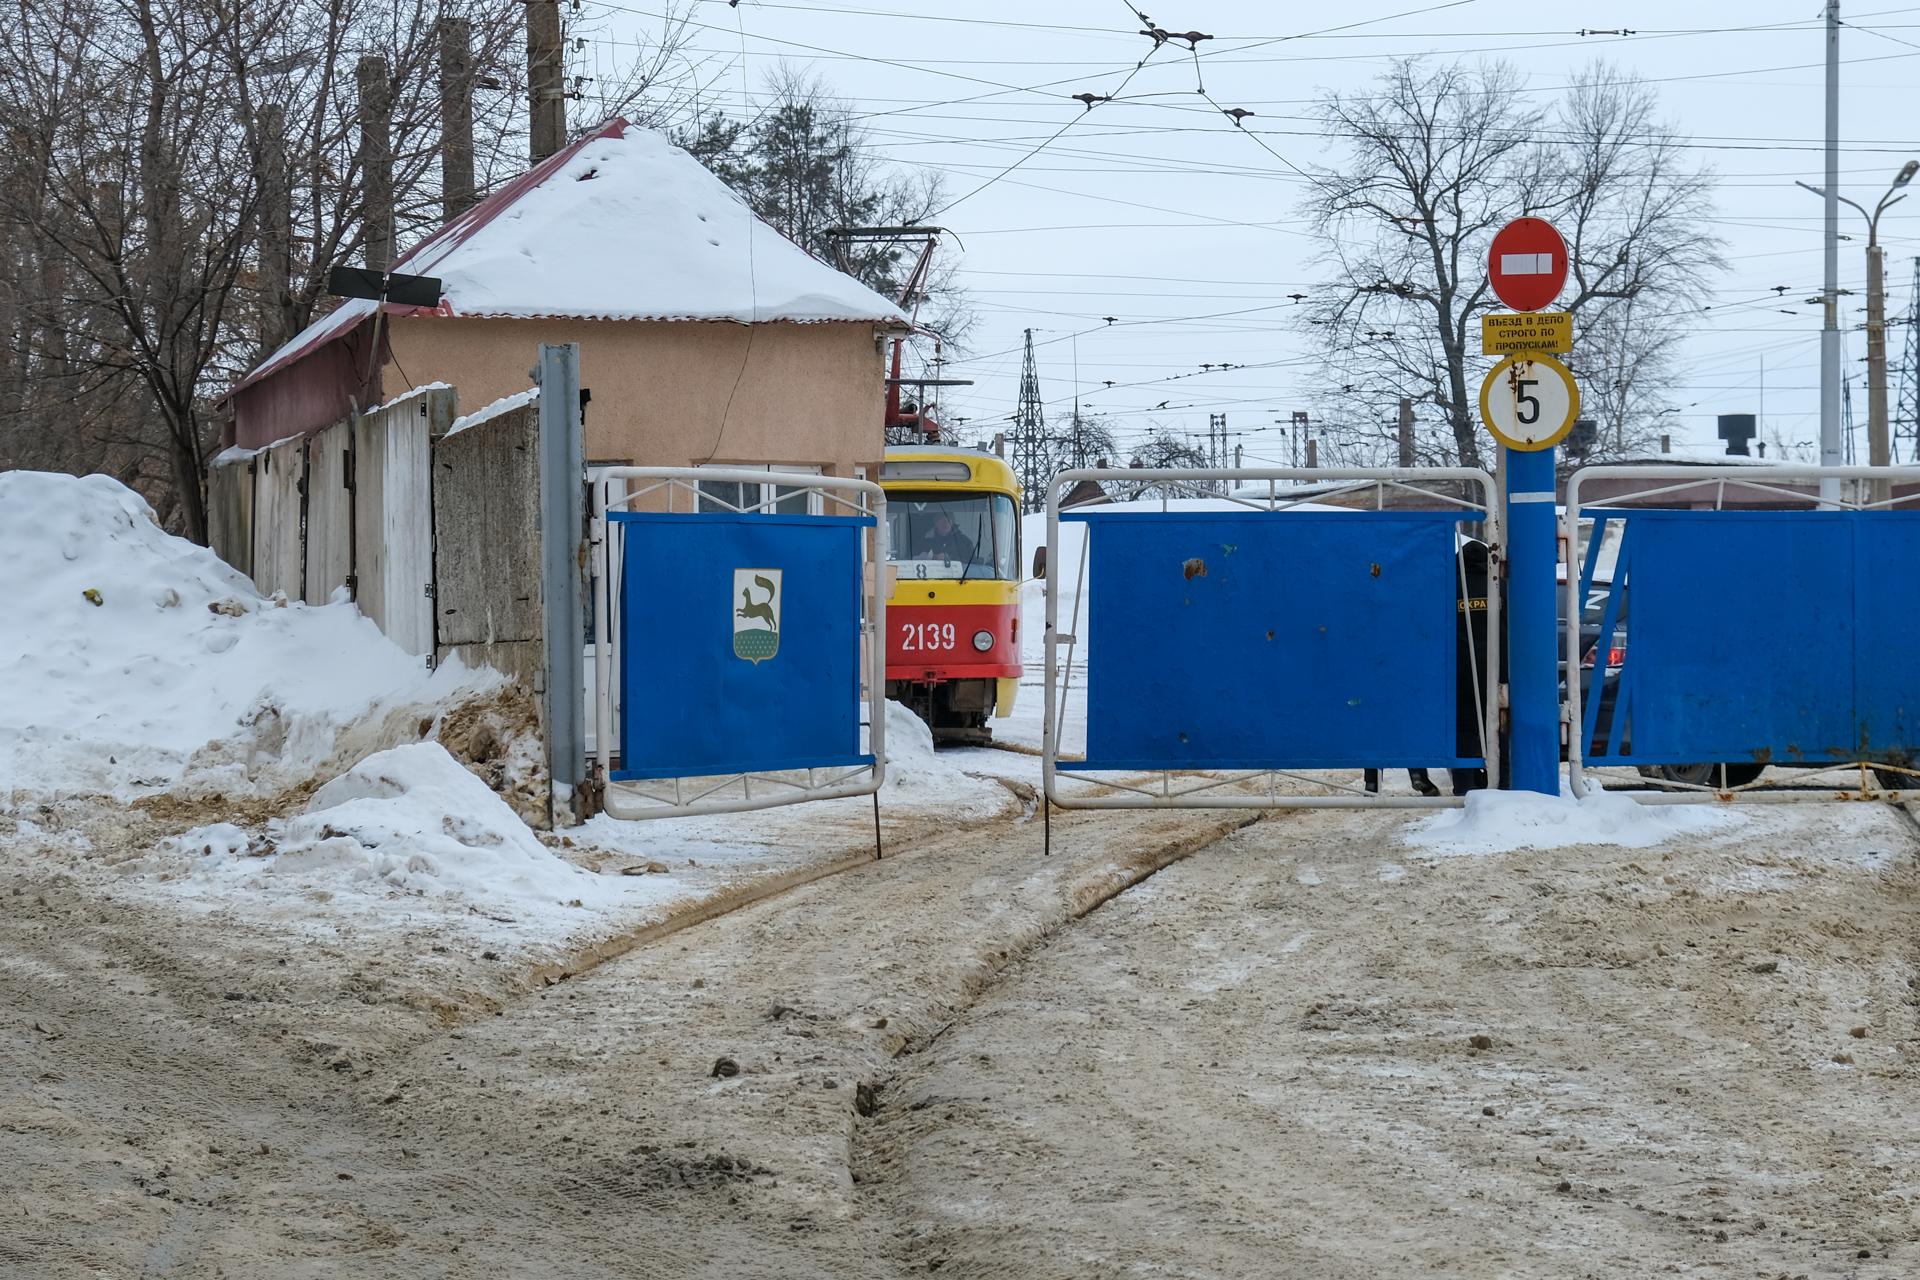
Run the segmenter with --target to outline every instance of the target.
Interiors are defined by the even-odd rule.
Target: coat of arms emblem
[[[778,653],[781,610],[781,587],[782,571],[778,569],[745,568],[733,570],[733,598],[739,602],[733,611],[733,651],[737,657],[758,664],[774,657]]]

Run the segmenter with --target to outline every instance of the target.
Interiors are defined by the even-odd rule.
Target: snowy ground
[[[1636,1280],[1651,1274],[1909,1277],[1920,1267],[1920,1158],[1900,1124],[1914,1087],[1917,845],[1908,821],[1880,805],[1821,805],[1763,810],[1742,825],[1635,849],[1595,845],[1471,856],[1423,847],[1393,813],[1280,815],[1254,824],[1207,815],[1055,814],[1050,859],[1032,817],[930,827],[888,857],[663,937],[552,986],[435,922],[398,933],[354,913],[310,934],[126,901],[86,875],[8,843],[0,877],[0,1161],[16,1173],[0,1207],[25,1226],[0,1238],[0,1262],[32,1275],[663,1276],[1491,1276]]]
[[[666,823],[596,821],[554,836],[525,826],[528,711],[488,674],[416,668],[344,606],[283,606],[159,531],[109,482],[0,476],[6,587],[26,604],[0,649],[0,768],[0,1169],[0,1275],[67,1276],[1061,1276],[1908,1276],[1920,1273],[1920,1153],[1906,1133],[1920,1040],[1920,844],[1910,818],[1878,803],[1643,809],[1617,794],[1572,801],[1484,794],[1458,812],[1245,814],[1055,813],[1044,857],[1033,757],[997,749],[934,753],[925,729],[895,709],[880,862],[866,799]]]
[[[1916,839],[1907,821],[1877,805],[1766,812],[1730,831],[1636,851],[1590,846],[1468,858],[1400,845],[1398,817],[1304,815],[1261,822],[1123,896],[1014,970],[888,1087],[889,1105],[855,1149],[878,1200],[904,1223],[911,1263],[956,1276],[1646,1277],[1651,1275],[1908,1277],[1920,1272],[1920,1154],[1900,1120],[1916,1078]]]
[[[741,886],[840,864],[873,849],[871,804],[853,800],[730,818],[627,823],[604,817],[560,836],[539,836],[523,822],[541,791],[529,709],[496,675],[448,666],[436,673],[390,643],[346,601],[317,607],[261,597],[248,580],[206,551],[161,532],[139,497],[111,480],[17,472],[0,475],[0,587],[19,609],[0,646],[0,832],[11,830],[17,848],[113,897],[313,937],[348,928],[359,938],[403,939],[430,928],[541,964],[649,926]],[[911,839],[927,822],[975,822],[1023,805],[1022,791],[990,776],[1002,757],[976,762],[935,754],[926,727],[896,706],[888,715],[893,765],[880,804],[896,839]]]

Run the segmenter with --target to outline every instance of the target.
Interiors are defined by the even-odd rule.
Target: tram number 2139
[[[950,650],[956,647],[956,629],[953,623],[926,623],[906,622],[901,625],[901,651],[906,652],[942,650]]]

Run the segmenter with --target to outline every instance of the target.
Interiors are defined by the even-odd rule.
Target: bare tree
[[[922,225],[944,202],[942,179],[932,171],[889,165],[878,158],[848,104],[834,98],[822,78],[783,66],[769,78],[767,104],[747,122],[711,112],[674,132],[674,139],[748,200],[756,214],[815,256],[831,261],[882,294],[901,301],[922,242],[911,239],[830,244],[830,230],[863,226]],[[955,282],[953,263],[938,258],[916,291],[921,328],[958,347],[975,320],[963,292]]]
[[[1208,465],[1205,454],[1191,437],[1181,436],[1161,423],[1152,423],[1147,435],[1137,443],[1132,451],[1128,465],[1134,468],[1203,468]],[[1193,486],[1142,481],[1138,483],[1122,482],[1117,487],[1126,499],[1193,496]]]
[[[1092,467],[1111,462],[1119,456],[1119,446],[1110,420],[1075,405],[1048,440],[1052,471]]]
[[[1707,172],[1687,165],[1672,131],[1656,121],[1652,90],[1599,64],[1579,76],[1552,111],[1529,103],[1516,71],[1504,64],[1436,64],[1416,59],[1397,62],[1371,94],[1326,96],[1318,111],[1328,135],[1348,146],[1347,163],[1316,171],[1306,212],[1326,238],[1335,290],[1308,314],[1328,355],[1321,413],[1331,460],[1372,462],[1390,458],[1396,447],[1395,407],[1408,394],[1443,431],[1416,433],[1416,453],[1423,462],[1481,465],[1483,454],[1477,407],[1478,315],[1496,306],[1486,281],[1485,256],[1492,233],[1511,218],[1532,214],[1553,220],[1570,243],[1570,285],[1559,306],[1576,314],[1577,371],[1606,380],[1614,420],[1605,438],[1625,449],[1671,376],[1671,366],[1652,355],[1680,308],[1692,303],[1719,261],[1716,242],[1698,232],[1711,192]]]
[[[0,312],[10,320],[0,361],[0,464],[108,471],[141,489],[174,528],[205,538],[204,477],[220,394],[261,356],[320,312],[329,268],[358,257],[367,240],[353,67],[362,52],[378,51],[392,68],[393,229],[404,246],[439,221],[438,16],[467,18],[475,34],[476,164],[485,185],[524,167],[522,4],[509,0],[21,0],[0,31],[0,111],[8,145],[0,149]],[[672,93],[674,51],[663,47],[636,60],[637,78],[614,76],[594,97],[612,113]],[[663,42],[684,37],[684,4],[675,1],[663,26]],[[584,99],[587,81],[573,76],[569,92]]]

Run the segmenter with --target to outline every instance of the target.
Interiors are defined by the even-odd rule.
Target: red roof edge
[[[571,160],[584,147],[603,138],[623,136],[631,124],[623,117],[615,116],[500,187],[394,260],[389,270],[402,270],[418,260],[437,258],[467,240]],[[221,397],[221,401],[297,361],[349,331],[353,325],[321,327],[297,347],[284,346],[267,357]],[[388,305],[388,315],[414,314],[429,309]],[[443,303],[439,313],[448,314]]]

